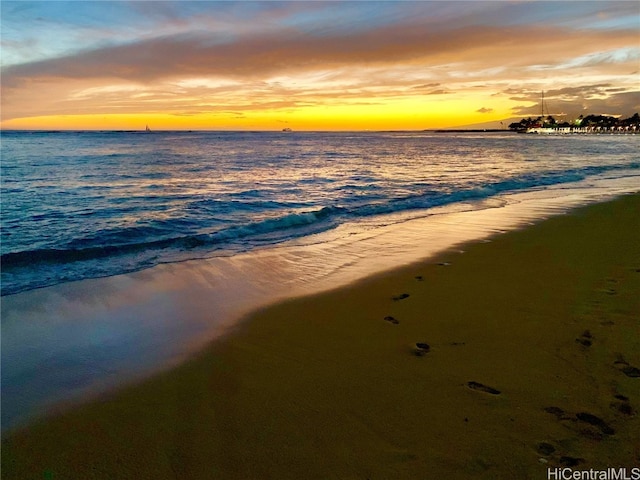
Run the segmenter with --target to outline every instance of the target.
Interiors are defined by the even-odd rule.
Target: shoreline
[[[564,214],[577,206],[598,202],[636,190],[635,177],[615,179],[594,179],[554,188],[498,196],[482,202],[433,209],[424,216],[405,218],[393,215],[372,219],[358,225],[344,226],[333,231],[244,255],[196,260],[164,265],[130,274],[71,282],[2,298],[2,372],[3,392],[2,431],[7,431],[53,411],[57,411],[141,381],[148,377],[177,366],[217,339],[236,329],[244,317],[256,310],[292,297],[301,297],[348,285],[374,275],[453,249],[538,222],[542,219]]]
[[[547,467],[572,465],[579,469],[632,466],[640,462],[640,424],[640,379],[633,375],[640,366],[640,341],[637,336],[640,282],[640,196],[636,194],[577,209],[530,226],[438,254],[434,258],[362,279],[349,285],[260,309],[234,328],[234,332],[176,368],[57,416],[3,436],[2,469],[7,478],[24,478],[47,471],[62,478],[89,478],[97,473],[106,478],[209,478],[216,473],[226,478],[419,478],[424,475],[443,478],[543,478]]]

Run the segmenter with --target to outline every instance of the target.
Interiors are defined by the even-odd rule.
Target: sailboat
[[[145,131],[146,133],[150,133],[151,131],[148,125],[146,125]]]
[[[551,134],[558,133],[556,129],[548,127],[544,127],[544,120],[545,116],[544,105],[544,90],[541,93],[541,124],[537,126],[531,127],[526,130],[526,133],[543,134]]]

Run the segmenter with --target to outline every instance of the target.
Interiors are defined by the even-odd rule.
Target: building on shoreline
[[[632,125],[630,126],[615,126],[611,127],[601,126],[589,126],[585,127],[577,126],[534,126],[518,133],[556,135],[575,134],[635,134],[640,133],[640,130],[637,125]]]

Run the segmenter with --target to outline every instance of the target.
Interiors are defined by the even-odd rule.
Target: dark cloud
[[[544,92],[527,88],[516,89],[514,88],[505,89],[502,93],[509,96],[512,100],[519,101],[539,102],[543,93],[546,101],[550,102],[555,101],[578,101],[602,98],[615,94],[628,92],[629,88],[615,87],[608,83],[602,83],[598,84],[590,84],[544,90]]]
[[[480,113],[484,114],[493,112],[494,110],[493,108],[489,108],[483,107],[475,111],[478,113]]]
[[[640,91],[628,92],[614,93],[610,95],[598,97],[597,96],[583,97],[575,96],[571,98],[564,98],[560,96],[551,96],[547,97],[547,92],[545,92],[545,115],[548,113],[555,116],[564,116],[570,119],[576,118],[580,115],[593,114],[620,115],[627,117],[632,115],[633,113],[640,112]],[[538,93],[538,97],[533,105],[521,105],[513,108],[513,114],[523,116],[539,116],[541,112],[540,99],[540,93]],[[588,92],[590,88],[583,89]]]

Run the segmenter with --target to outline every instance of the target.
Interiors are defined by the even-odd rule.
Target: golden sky
[[[591,113],[629,116],[640,109],[640,2],[572,1],[548,2],[512,1],[275,2],[267,1],[185,2],[85,2],[15,2],[1,1],[2,78],[1,128],[54,129],[142,129],[147,123],[152,129],[317,130],[404,129],[442,128],[499,121],[540,114],[540,92],[544,90],[548,112],[564,120]]]

